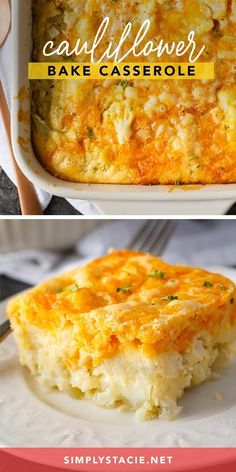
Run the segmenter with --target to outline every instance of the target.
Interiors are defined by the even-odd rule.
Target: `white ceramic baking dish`
[[[62,181],[50,175],[39,163],[33,153],[30,140],[30,124],[19,121],[18,115],[20,107],[30,112],[30,101],[27,97],[22,101],[17,98],[22,87],[29,89],[29,82],[27,76],[27,66],[30,59],[32,46],[31,35],[31,0],[13,0],[13,57],[12,106],[11,110],[12,122],[12,133],[13,147],[18,164],[27,177],[35,184],[48,192],[62,197],[89,200],[95,203],[104,214],[115,215],[123,214],[130,215],[209,215],[224,214],[236,200],[236,184],[222,185],[213,185],[190,187],[171,188],[166,186],[97,185],[77,184]]]

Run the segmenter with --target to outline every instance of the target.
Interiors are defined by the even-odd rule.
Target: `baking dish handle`
[[[132,201],[114,200],[110,200],[101,200],[93,202],[99,211],[104,215],[145,215],[143,216],[152,215],[170,215],[174,216],[179,215],[225,215],[227,212],[235,202],[230,200],[179,200],[139,201],[136,200]]]

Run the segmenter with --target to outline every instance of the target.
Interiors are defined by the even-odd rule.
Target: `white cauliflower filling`
[[[142,420],[160,416],[171,420],[182,410],[177,402],[182,397],[184,390],[194,385],[198,384],[215,377],[214,369],[217,361],[223,358],[229,360],[236,352],[236,329],[222,328],[221,333],[216,336],[205,331],[196,336],[189,348],[183,352],[162,353],[150,358],[146,356],[140,351],[131,349],[105,360],[96,367],[92,367],[92,355],[80,350],[79,367],[68,363],[68,355],[73,353],[74,346],[72,341],[68,348],[68,339],[73,339],[71,328],[60,332],[52,338],[50,334],[41,335],[40,331],[31,328],[27,334],[28,345],[20,346],[20,363],[28,367],[46,389],[56,387],[61,391],[79,393],[83,398],[91,400],[101,407],[109,408],[118,407],[126,411],[135,411],[137,419]],[[20,327],[14,328],[19,344],[23,338]]]

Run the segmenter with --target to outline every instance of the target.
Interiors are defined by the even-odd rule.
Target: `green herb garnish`
[[[62,287],[58,287],[56,290],[56,293],[59,294],[63,292],[63,288]]]
[[[87,128],[88,136],[89,138],[93,138],[94,134],[93,129],[90,127]]]
[[[131,285],[127,285],[127,286],[117,288],[117,293],[121,293],[128,294],[130,293],[130,288],[132,287]]]
[[[227,287],[223,285],[219,285],[217,286],[221,289],[219,290],[226,291],[227,289]]]
[[[209,281],[205,281],[203,284],[203,286],[207,288],[212,287],[213,287],[213,284]]]
[[[162,271],[158,271],[158,270],[154,272],[149,274],[148,277],[151,278],[164,279],[164,278],[166,274],[166,273]]]
[[[79,287],[77,283],[76,283],[74,284],[73,284],[68,287],[69,291],[74,292],[78,291],[79,289]]]
[[[131,87],[134,85],[126,80],[122,80],[119,82],[119,86],[120,84],[124,90],[128,87],[130,86]]]
[[[160,299],[163,301],[170,301],[177,300],[180,298],[177,296],[172,295],[168,295]]]

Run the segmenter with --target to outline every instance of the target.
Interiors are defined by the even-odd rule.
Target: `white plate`
[[[12,335],[0,345],[0,447],[7,447],[145,447],[236,447],[236,377],[235,372],[236,362],[232,362],[229,368],[224,371],[220,380],[208,382],[186,392],[180,403],[183,407],[182,414],[175,420],[170,422],[162,420],[155,420],[140,423],[136,422],[132,413],[121,413],[116,410],[101,409],[86,401],[72,399],[68,395],[55,391],[44,393],[27,371],[19,366],[16,347]],[[236,281],[236,271],[232,269],[214,268],[214,271],[218,271]],[[3,321],[6,301],[0,305],[0,321]],[[223,397],[221,401],[214,399],[215,392],[220,392]],[[236,456],[236,449],[232,450],[232,455]]]

